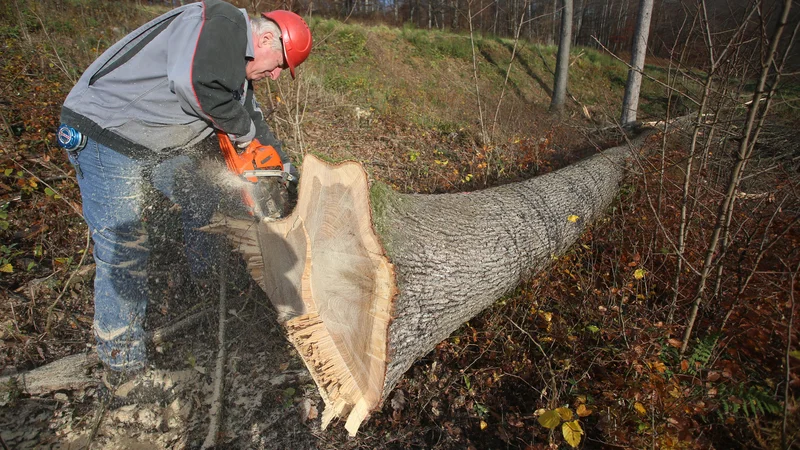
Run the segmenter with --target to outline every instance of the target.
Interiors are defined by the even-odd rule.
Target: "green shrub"
[[[454,58],[464,60],[471,61],[472,57],[472,49],[469,36],[465,36],[461,35],[433,30],[420,30],[406,25],[401,31],[401,36],[413,46],[420,56],[435,59]],[[481,40],[476,38],[476,46],[480,46]]]

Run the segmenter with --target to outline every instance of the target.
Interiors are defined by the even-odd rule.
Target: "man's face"
[[[274,40],[279,39],[279,37],[270,32],[259,35],[253,34],[254,46],[254,59],[247,62],[246,67],[246,76],[248,80],[257,81],[268,77],[273,80],[277,79],[283,69],[288,68],[284,60],[282,45],[274,49]]]

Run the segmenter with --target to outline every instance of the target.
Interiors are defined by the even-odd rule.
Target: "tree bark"
[[[558,113],[563,112],[568,81],[570,47],[572,39],[573,0],[563,0],[563,8],[561,18],[561,27],[554,83],[553,95],[551,100],[550,111]]]
[[[583,20],[587,10],[586,5],[586,1],[579,0],[577,4],[577,8],[578,13],[577,17],[577,21],[575,25],[575,30],[572,37],[573,45],[577,46],[579,44],[578,40],[580,36],[583,24]]]
[[[654,132],[648,129],[628,145],[616,147],[561,170],[522,182],[469,193],[429,195],[399,194],[376,182],[370,189],[366,173],[356,162],[332,166],[310,155],[305,157],[297,207],[291,215],[278,221],[256,223],[229,219],[221,220],[216,229],[227,234],[237,244],[255,280],[262,286],[284,321],[288,336],[306,363],[327,406],[322,417],[324,428],[335,417],[347,417],[345,428],[354,435],[369,413],[379,407],[408,368],[464,323],[513,289],[523,278],[546,267],[553,258],[568,249],[581,234],[584,226],[602,215],[616,195],[627,157]]]
[[[653,0],[641,0],[640,3],[633,43],[631,62],[632,67],[629,71],[624,95],[621,119],[621,124],[626,125],[636,121],[642,76],[644,65],[648,39],[650,22],[652,14]]]

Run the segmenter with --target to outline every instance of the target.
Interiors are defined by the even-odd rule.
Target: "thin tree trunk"
[[[471,7],[468,7],[468,20],[470,35],[470,41],[472,54],[473,70],[473,76],[475,84],[476,98],[478,108],[479,118],[481,129],[481,139],[484,144],[488,144],[490,139],[486,129],[486,125],[484,119],[483,109],[480,91],[478,66],[475,41],[474,38],[474,32]]]
[[[533,35],[534,27],[534,20],[533,22],[535,8],[534,7],[534,1],[529,2],[529,9],[528,16],[530,21],[528,25],[528,37],[529,41],[533,42],[534,33]]]
[[[499,16],[500,6],[499,1],[495,1],[495,12],[493,24],[492,29],[492,34],[496,36],[497,34],[497,25]]]
[[[427,28],[430,30],[432,27],[433,13],[432,4],[432,0],[428,0],[428,17]]]
[[[674,276],[672,293],[669,312],[667,320],[668,325],[672,322],[679,295],[680,279],[683,269],[683,257],[686,246],[686,240],[688,221],[688,211],[691,177],[697,146],[698,139],[701,131],[705,129],[704,123],[706,107],[712,88],[713,73],[709,73],[704,86],[704,90],[701,98],[700,105],[696,117],[684,174],[682,193],[678,239],[677,258],[677,265]]]
[[[24,41],[27,46],[32,46],[32,41],[27,27],[25,18],[20,8],[18,0],[14,0],[15,9],[18,21],[18,26],[23,36]]]
[[[585,8],[586,0],[578,0],[577,6],[574,8],[578,12],[577,17],[577,21],[575,25],[575,31],[573,34],[573,45],[577,46],[579,37],[582,29],[584,16],[587,9],[589,8]]]
[[[617,52],[621,46],[624,47],[629,47],[629,41],[627,40],[623,43],[622,39],[623,33],[625,29],[625,24],[627,20],[627,13],[629,2],[629,0],[622,0],[620,3],[620,8],[619,8],[616,26],[614,44],[613,48],[614,52]]]
[[[527,0],[525,0],[520,18],[519,23],[514,32],[514,43],[509,63],[507,67],[505,78],[492,123],[490,135],[490,139],[493,139],[495,135],[495,131],[498,120],[501,107],[503,101],[511,71],[517,52],[520,36],[525,18],[525,14],[527,10]]]
[[[568,81],[570,47],[572,41],[571,36],[572,30],[573,0],[562,0],[563,9],[561,15],[561,28],[554,81],[554,88],[549,111],[559,113],[563,112]]]
[[[603,2],[603,8],[601,16],[601,21],[599,29],[599,40],[607,46],[609,45],[608,17],[610,14],[610,5],[613,3],[610,1],[608,2]]]
[[[637,17],[637,22],[632,52],[631,63],[632,68],[629,71],[623,101],[621,124],[626,125],[636,121],[642,76],[641,72],[644,66],[650,22],[652,14],[653,0],[641,0]]]
[[[772,85],[762,108],[761,100],[764,96],[768,77],[771,72],[783,31],[787,23],[792,0],[784,0],[779,21],[775,28],[765,60],[762,64],[760,78],[752,98],[737,154],[737,160],[730,175],[727,190],[719,206],[716,223],[709,242],[701,272],[698,288],[692,302],[692,307],[680,350],[681,355],[686,351],[694,326],[699,308],[702,302],[707,281],[712,269],[715,256],[721,233],[730,223],[736,200],[735,193],[741,180],[742,174],[749,160],[762,124],[771,103],[772,94],[777,87],[777,79]],[[780,68],[776,73],[776,77],[780,75]]]
[[[791,361],[792,337],[794,332],[793,325],[796,308],[795,297],[795,283],[797,276],[800,271],[800,262],[794,270],[790,278],[789,283],[790,308],[789,319],[787,327],[787,341],[784,360],[785,364],[784,393],[784,405],[782,413],[781,442],[781,449],[789,450],[787,422],[789,414],[789,406],[791,375]]]
[[[523,278],[546,267],[555,255],[562,253],[578,239],[585,225],[600,217],[616,196],[631,147],[617,147],[563,169],[533,179],[476,192],[434,195],[397,194],[384,185],[374,184],[370,190],[366,172],[356,162],[332,166],[309,155],[305,158],[297,206],[291,216],[276,222],[225,221],[220,228],[236,242],[254,278],[261,285],[284,320],[289,338],[310,370],[326,406],[322,419],[323,428],[335,417],[347,417],[345,428],[354,435],[369,413],[379,407],[411,365],[469,319],[515,288]],[[653,131],[649,130],[631,143],[635,151]]]

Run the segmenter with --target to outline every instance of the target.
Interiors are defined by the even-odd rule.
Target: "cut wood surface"
[[[308,154],[304,160],[297,207],[291,215],[279,221],[255,223],[222,218],[217,228],[228,234],[245,257],[252,275],[265,291],[285,321],[288,335],[309,369],[326,404],[323,428],[335,417],[347,417],[345,427],[353,435],[369,413],[377,408],[410,366],[469,319],[515,288],[524,277],[541,269],[576,241],[586,224],[601,216],[617,194],[627,158],[654,132],[649,129],[628,144],[616,147],[560,170],[525,181],[469,193],[427,195],[399,194],[377,183],[370,191],[367,174],[358,163],[328,164]]]

